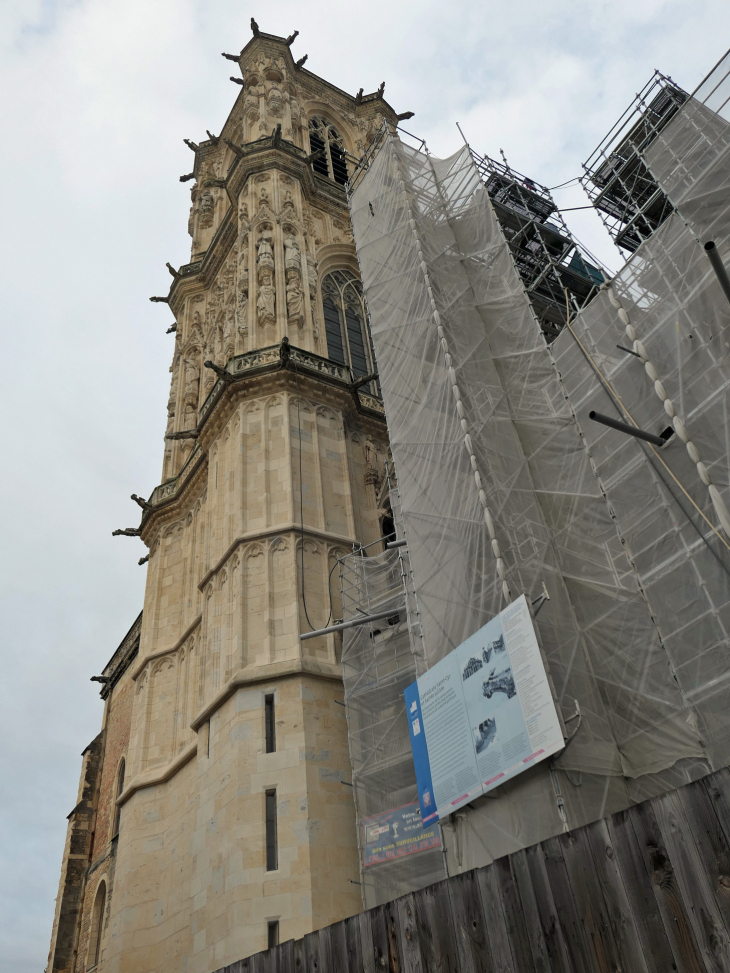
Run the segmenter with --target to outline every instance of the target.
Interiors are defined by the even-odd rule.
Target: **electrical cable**
[[[562,188],[580,181],[581,177],[574,177],[563,183],[557,185],[553,187],[548,187],[548,191],[552,191],[556,189]]]

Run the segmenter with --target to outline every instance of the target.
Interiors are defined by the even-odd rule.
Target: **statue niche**
[[[287,313],[288,319],[291,325],[301,329],[304,325],[304,304],[302,287],[301,254],[300,248],[294,236],[293,229],[290,227],[285,229],[286,236],[284,242]]]
[[[272,227],[268,224],[263,224],[260,229],[257,244],[257,279],[258,283],[257,308],[257,319],[260,327],[264,328],[276,322],[274,275],[274,261],[272,247]],[[264,198],[262,190],[262,203]]]

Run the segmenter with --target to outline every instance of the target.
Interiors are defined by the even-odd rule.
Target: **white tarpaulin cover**
[[[652,147],[647,163],[678,209],[617,274],[617,278],[547,347],[467,147],[444,161],[410,148],[388,133],[354,182],[350,204],[400,495],[399,528],[407,540],[419,625],[411,621],[411,647],[417,675],[433,665],[522,593],[534,601],[546,586],[550,596],[535,622],[569,740],[563,753],[462,809],[449,845],[449,864],[468,869],[703,775],[730,762],[730,541],[720,527],[706,479],[728,505],[730,434],[727,397],[730,310],[697,237],[715,240],[722,253],[730,240],[730,125],[705,107],[690,100]],[[685,425],[694,453],[677,436],[662,450],[590,421],[594,409],[658,434],[672,422],[655,382]],[[343,655],[354,674],[363,635],[355,632],[345,640]],[[642,344],[643,360],[615,347],[627,344],[626,318]],[[347,719],[363,722],[350,700]],[[394,715],[399,734],[407,733],[406,720]]]

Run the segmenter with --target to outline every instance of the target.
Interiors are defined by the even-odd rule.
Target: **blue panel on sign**
[[[422,716],[417,681],[405,689],[405,697],[411,743],[414,761],[422,820],[423,824],[427,825],[438,818],[438,814],[434,797],[430,764]]]

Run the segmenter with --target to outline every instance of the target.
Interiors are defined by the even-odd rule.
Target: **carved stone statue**
[[[291,231],[284,241],[285,255],[285,270],[294,270],[301,273],[301,255],[299,246]]]
[[[294,326],[301,328],[304,326],[304,311],[303,294],[301,288],[301,278],[298,272],[292,269],[288,269],[286,273],[286,290],[287,312],[289,322]]]
[[[213,195],[210,191],[207,190],[202,193],[200,200],[200,228],[207,228],[212,226],[213,222],[215,201]]]
[[[271,231],[263,230],[257,244],[257,257],[258,275],[260,280],[264,271],[273,272],[274,265],[273,254],[271,244]]]
[[[194,360],[186,358],[184,361],[185,365],[185,376],[184,399],[186,413],[190,409],[197,410],[199,394],[199,378],[200,374],[199,369]]]
[[[261,281],[258,288],[257,305],[257,317],[259,326],[264,327],[275,322],[276,318],[275,309],[275,290],[273,284],[273,274],[268,270],[264,270],[261,276]]]

